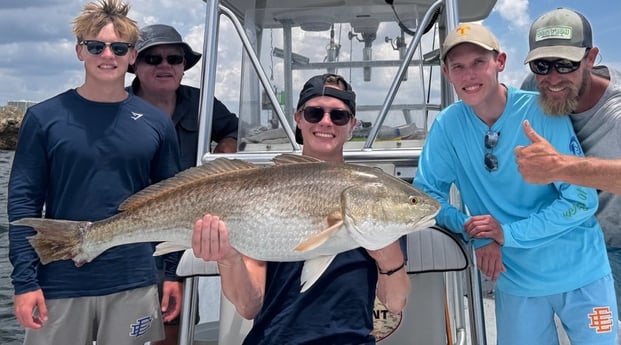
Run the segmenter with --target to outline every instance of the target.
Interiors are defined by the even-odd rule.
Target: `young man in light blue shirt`
[[[529,141],[522,130],[522,124],[527,122],[563,154],[584,155],[568,118],[544,115],[537,103],[538,94],[502,85],[497,76],[505,67],[506,57],[493,34],[480,24],[467,23],[449,33],[443,45],[443,71],[461,100],[443,110],[433,124],[421,156],[414,184],[440,201],[442,209],[436,219],[438,224],[462,235],[476,246],[477,263],[482,272],[496,280],[496,318],[498,345],[559,344],[553,316],[559,315],[572,344],[616,344],[618,318],[613,282],[601,229],[594,216],[598,203],[595,190],[560,182],[538,185],[528,183],[520,176],[513,152],[516,146],[527,145]],[[449,203],[449,190],[453,183],[459,190],[466,212]]]

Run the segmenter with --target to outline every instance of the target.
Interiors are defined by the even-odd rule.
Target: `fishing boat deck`
[[[307,78],[315,74],[330,72],[346,76],[358,94],[357,117],[360,123],[352,140],[345,145],[344,153],[346,162],[376,166],[409,182],[414,178],[418,161],[429,127],[437,113],[455,100],[453,90],[440,72],[439,43],[460,22],[483,20],[491,11],[497,0],[395,0],[394,9],[382,0],[319,0],[315,1],[273,0],[256,1],[224,0],[206,2],[201,109],[201,140],[197,160],[200,164],[225,155],[261,164],[269,164],[270,159],[279,153],[301,153],[301,148],[295,141],[293,116],[296,93]],[[394,317],[376,308],[376,331],[387,332],[378,344],[464,344],[477,345],[494,344],[493,301],[483,287],[473,260],[472,248],[448,231],[435,229],[424,238],[408,237],[409,252],[408,271],[414,287],[405,311],[395,324]],[[238,152],[230,155],[208,153],[211,146],[210,132],[217,63],[218,33],[221,16],[238,34],[244,53],[240,66],[240,123]],[[183,315],[181,345],[211,344],[232,345],[240,343],[251,323],[238,316],[225,298],[220,299],[218,277],[187,278]],[[197,306],[196,295],[200,291],[201,324],[195,329],[192,317]],[[460,208],[459,194],[454,192],[451,200]]]

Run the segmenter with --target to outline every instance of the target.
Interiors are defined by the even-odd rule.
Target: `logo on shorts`
[[[136,320],[136,323],[131,324],[130,331],[129,335],[131,336],[138,337],[144,335],[151,326],[152,325],[153,317],[151,316],[146,316]]]
[[[594,313],[588,314],[590,321],[589,327],[595,329],[596,333],[607,333],[612,331],[614,323],[612,312],[611,312],[609,307],[597,307],[592,309]]]

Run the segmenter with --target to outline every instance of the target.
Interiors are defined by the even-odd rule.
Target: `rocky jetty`
[[[2,106],[0,109],[0,150],[14,150],[17,142],[18,133],[24,114],[24,112],[13,106]]]

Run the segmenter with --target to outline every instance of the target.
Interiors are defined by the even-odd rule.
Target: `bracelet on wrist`
[[[406,263],[406,261],[402,261],[404,262],[399,266],[398,267],[391,270],[386,271],[382,271],[378,265],[378,270],[379,274],[386,275],[390,276],[391,275],[397,272],[405,267]]]

